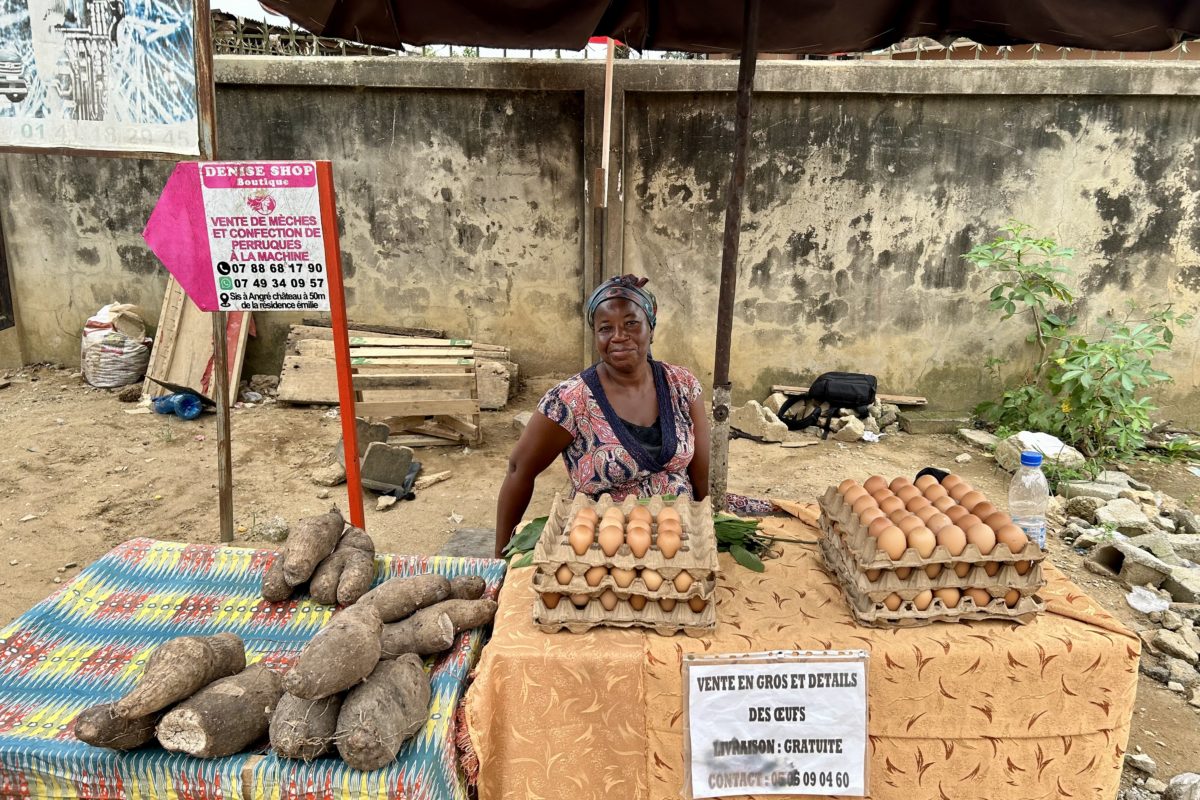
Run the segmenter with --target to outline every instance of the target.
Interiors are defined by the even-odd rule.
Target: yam
[[[439,653],[452,648],[455,638],[455,628],[453,620],[444,611],[428,614],[420,612],[400,622],[384,625],[381,639],[383,659],[392,659],[409,652],[422,656]]]
[[[77,739],[90,745],[117,750],[129,750],[136,749],[154,738],[155,727],[161,715],[157,713],[144,717],[126,719],[116,714],[113,703],[106,703],[84,709],[75,719],[74,734]]]
[[[300,652],[295,664],[284,677],[284,686],[288,692],[302,699],[311,700],[321,699],[353,687],[372,672],[380,658],[382,625],[375,608],[356,606],[349,611],[336,615],[330,623],[313,637]]]
[[[287,548],[284,555],[284,576],[290,586],[297,586],[309,580],[319,564],[333,552],[343,532],[345,522],[338,508],[334,508],[325,514],[301,519],[297,524],[289,536]]]
[[[284,602],[291,599],[293,592],[293,588],[286,580],[284,574],[284,565],[285,551],[276,556],[270,567],[263,573],[261,592],[263,599],[269,602]]]
[[[336,550],[322,561],[315,570],[309,583],[309,595],[316,602],[325,605],[334,605],[337,601],[337,587],[344,567],[345,551]]]
[[[467,630],[487,625],[494,619],[498,606],[494,600],[447,600],[424,609],[413,615],[413,619],[418,619],[423,616],[443,613],[449,616],[454,626],[455,636]]]
[[[381,662],[367,679],[347,695],[338,718],[336,736],[337,748],[344,761],[353,768],[363,770],[379,769],[394,760],[404,743],[427,723],[431,691],[430,681],[423,668],[420,657],[414,654],[406,654],[397,659]]]
[[[280,757],[301,759],[309,761],[325,753],[332,747],[338,717],[344,697],[339,693],[316,701],[305,700],[285,692],[277,705],[269,727],[271,745]]]
[[[449,599],[466,600],[476,600],[482,597],[486,589],[486,582],[482,577],[473,575],[455,577],[450,582],[451,586]]]
[[[207,637],[188,636],[176,638],[161,645],[150,655],[138,683],[133,690],[114,704],[114,712],[126,720],[145,718],[191,696],[214,681],[240,673],[246,667],[244,646],[241,638],[231,632]]]
[[[362,550],[352,549],[347,551],[341,576],[338,584],[336,599],[340,605],[346,606],[355,604],[370,588],[375,576],[375,562],[373,553],[368,553]]]
[[[165,749],[205,758],[229,756],[242,751],[263,737],[268,731],[275,707],[283,694],[282,680],[279,674],[261,664],[256,664],[235,675],[214,682],[168,712],[157,725],[157,738]]]
[[[362,529],[350,526],[333,552],[318,565],[310,582],[310,596],[319,603],[330,605],[334,604],[351,605],[367,592],[374,578],[374,561],[375,549],[373,541]]]
[[[430,573],[407,578],[394,578],[379,585],[361,597],[359,603],[369,603],[375,607],[383,623],[394,623],[409,616],[415,611],[446,599],[450,592],[450,581],[443,576]]]

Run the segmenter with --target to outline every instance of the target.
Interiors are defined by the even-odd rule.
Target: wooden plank
[[[182,316],[183,303],[185,298],[182,288],[173,276],[169,276],[161,307],[158,326],[156,331],[150,359],[147,369],[147,377],[143,385],[143,394],[155,397],[164,395],[168,391],[149,380],[150,376],[165,380],[173,353],[174,341],[178,334]]]
[[[456,442],[467,443],[467,438],[458,432],[442,426],[431,420],[427,420],[423,425],[410,428],[408,432],[432,436]],[[450,417],[442,417],[438,419],[445,419]]]
[[[469,414],[478,413],[478,401],[474,399],[457,399],[455,400],[428,400],[406,401],[364,402],[356,410],[360,416],[373,417],[408,416],[417,415]]]
[[[435,367],[461,367],[465,373],[474,371],[475,362],[473,358],[452,359],[438,358],[387,358],[365,357],[352,357],[352,365],[356,367],[373,365],[394,366]]]
[[[922,406],[927,404],[927,398],[920,396],[912,396],[894,395],[878,393],[877,397],[880,402],[904,406]],[[782,385],[771,386],[772,393],[782,393],[787,395],[806,397],[810,387],[797,387]]]
[[[288,344],[291,351],[296,352],[295,344],[301,341],[328,342],[332,348],[332,331],[327,327],[318,327],[306,325],[292,325],[289,329]],[[442,342],[454,341],[452,339],[427,336],[403,336],[378,334],[368,330],[352,328],[349,332],[350,337],[380,339],[387,340],[390,346],[393,341],[410,341],[414,339],[435,339]],[[505,360],[511,359],[510,347],[471,340],[471,345],[479,354],[488,351],[489,357]]]
[[[351,358],[447,358],[452,359],[473,358],[475,354],[471,348],[432,348],[384,347],[367,347],[351,346]]]
[[[279,402],[295,404],[337,404],[338,396],[336,373],[332,358],[286,354],[281,368],[278,395]],[[414,374],[429,374],[442,373],[449,382],[463,381],[472,386],[476,380],[471,371],[472,367],[455,364],[446,365],[396,364],[375,364],[368,360],[366,364],[355,364],[356,384],[359,376],[366,377],[374,373],[393,374],[403,374],[410,371]],[[373,399],[377,393],[387,393],[423,391],[419,389],[371,389],[366,396],[367,401]]]
[[[394,434],[405,432],[421,426],[425,423],[427,417],[421,416],[395,416],[381,419],[380,421],[388,426],[391,433]]]
[[[447,416],[437,418],[439,423],[449,429],[466,436],[474,441],[479,435],[479,429],[478,420],[471,422],[458,417]]]
[[[351,320],[348,324],[350,335],[367,334],[377,334],[441,338],[445,337],[445,332],[439,329],[435,329],[419,327],[405,327],[367,324]],[[312,319],[306,318],[302,320],[305,327],[323,328],[328,332],[331,328],[331,319]]]
[[[391,388],[419,388],[442,387],[465,390],[469,390],[477,380],[468,373],[461,372],[457,373],[425,373],[403,374],[390,373],[372,374],[355,374],[353,381],[355,388],[361,390]]]
[[[460,446],[461,442],[452,441],[432,436],[412,434],[393,436],[389,439],[389,443],[411,447],[436,446]]]
[[[428,348],[465,347],[470,348],[473,344],[471,339],[447,339],[404,337],[383,337],[351,336],[350,341],[351,346],[390,347],[415,347]]]

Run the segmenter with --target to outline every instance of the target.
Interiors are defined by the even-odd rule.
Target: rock
[[[1189,534],[1200,534],[1200,521],[1194,513],[1185,508],[1179,507],[1172,512],[1172,517],[1180,533]]]
[[[1160,625],[1168,631],[1178,631],[1183,627],[1184,621],[1181,615],[1169,609],[1161,613]]]
[[[1090,555],[1087,564],[1091,571],[1111,577],[1116,577],[1128,586],[1142,586],[1149,585],[1157,588],[1165,582],[1172,572],[1172,567],[1126,541],[1113,541],[1097,548]]]
[[[898,424],[900,410],[898,405],[883,403],[881,406],[881,412],[879,418],[879,425],[881,429],[885,429],[891,425]]]
[[[415,455],[411,448],[391,445],[381,442],[372,442],[367,449],[362,463],[361,480],[363,487],[377,491],[386,492],[402,488]]]
[[[1190,687],[1200,682],[1200,675],[1194,667],[1182,659],[1171,657],[1167,657],[1163,666],[1166,670],[1165,682],[1176,682],[1181,684],[1185,687]]]
[[[513,427],[519,432],[523,432],[532,418],[532,412],[528,411],[524,411],[514,415],[512,423]]]
[[[1151,643],[1154,648],[1165,654],[1182,660],[1192,665],[1196,664],[1200,657],[1196,650],[1189,647],[1183,636],[1176,632],[1161,629],[1154,633]]]
[[[1173,681],[1168,681],[1167,687],[1170,691],[1181,694],[1185,693],[1185,687],[1181,684],[1177,682]]]
[[[132,403],[140,400],[142,392],[142,384],[139,382],[125,387],[117,393],[117,397],[120,402]]]
[[[865,431],[876,434],[880,434],[880,429],[877,418],[869,416],[863,421]]]
[[[877,419],[883,414],[883,405],[877,396],[875,400],[868,406],[868,415]]]
[[[1020,465],[1020,455],[1022,451],[1034,451],[1043,454],[1044,463],[1052,463],[1062,467],[1075,467],[1084,465],[1087,461],[1078,450],[1065,444],[1055,437],[1044,433],[1023,431],[1001,441],[996,447],[995,452],[997,463],[1007,471],[1014,472]]]
[[[1063,497],[1070,499],[1078,497],[1087,497],[1096,498],[1104,502],[1112,501],[1118,499],[1120,489],[1114,486],[1090,481],[1070,481],[1059,484],[1058,491]]]
[[[972,459],[971,455],[966,453],[962,453],[955,457],[955,463],[960,464],[964,464],[969,463]]]
[[[758,437],[764,442],[777,443],[782,442],[788,431],[786,424],[779,420],[775,413],[765,408],[756,401],[751,400],[743,406],[732,411],[729,420],[730,426],[752,436]]]
[[[277,395],[280,379],[278,375],[258,374],[253,374],[249,381],[249,389],[266,396],[272,397]]]
[[[1200,774],[1194,773],[1181,773],[1171,778],[1167,788],[1163,794],[1164,800],[1200,800]]]
[[[1102,544],[1107,544],[1114,541],[1114,536],[1106,531],[1095,529],[1089,529],[1080,533],[1074,537],[1073,546],[1079,549],[1090,549]]]
[[[763,402],[762,406],[778,416],[783,405],[787,401],[787,396],[780,392],[774,392]]]
[[[1094,479],[1096,482],[1118,486],[1122,488],[1131,488],[1131,477],[1127,474],[1121,471],[1108,470],[1099,472]]]
[[[1129,540],[1136,546],[1151,553],[1164,562],[1172,566],[1183,566],[1183,560],[1178,556],[1173,548],[1172,537],[1164,533],[1157,532],[1151,534],[1138,536]]]
[[[1200,563],[1200,534],[1175,534],[1167,537],[1175,553],[1181,557],[1195,563]]]
[[[1200,604],[1196,603],[1188,603],[1176,602],[1170,604],[1170,609],[1178,613],[1185,619],[1192,621],[1194,624],[1200,621]]]
[[[1156,517],[1152,520],[1158,527],[1170,533],[1176,533],[1177,527],[1173,519],[1169,516],[1163,516],[1161,515]]]
[[[1163,581],[1162,586],[1171,596],[1175,602],[1184,603],[1200,603],[1200,569],[1185,567],[1173,567],[1167,578]]]
[[[859,441],[865,431],[865,426],[863,422],[856,418],[851,418],[846,421],[845,426],[832,437],[837,441],[846,442],[852,442]]]
[[[384,511],[396,504],[399,500],[393,495],[382,495],[377,498],[376,511]]]
[[[1139,662],[1139,671],[1151,679],[1159,683],[1166,684],[1170,679],[1170,674],[1166,666],[1155,663],[1144,655]],[[1187,666],[1185,662],[1180,662]]]
[[[372,423],[368,420],[361,418],[356,418],[356,434],[358,455],[360,459],[364,457],[370,445],[375,442],[387,442],[390,435],[390,430],[386,424],[380,423]],[[344,467],[345,461],[345,450],[343,442],[341,437],[331,454],[331,458],[335,460]]]
[[[1105,501],[1097,497],[1086,495],[1072,496],[1066,503],[1065,509],[1067,514],[1080,518],[1089,524],[1094,524],[1096,511],[1103,506]]]
[[[514,394],[518,376],[518,367],[514,362],[476,359],[476,373],[477,393],[482,410],[499,410],[504,408]]]
[[[1166,791],[1168,785],[1167,783],[1156,778],[1148,778],[1145,784],[1146,790],[1157,794],[1161,794]]]
[[[960,428],[957,433],[961,438],[974,445],[988,451],[993,450],[1000,441],[999,437],[987,431],[973,428]]]
[[[1111,526],[1120,532],[1128,536],[1138,536],[1154,532],[1154,527],[1147,517],[1136,503],[1124,498],[1111,501],[1096,511],[1095,518],[1096,525]]]
[[[452,477],[452,471],[444,471],[421,477],[416,480],[413,487],[415,491],[420,491],[431,487]]]
[[[1121,489],[1118,495],[1119,497],[1131,500],[1139,503],[1143,505],[1149,505],[1157,510],[1156,497],[1153,492],[1148,492],[1130,489]]]
[[[1157,765],[1149,755],[1142,753],[1127,753],[1124,758],[1124,763],[1129,766],[1139,771],[1149,775],[1154,775],[1157,770]]]
[[[316,494],[317,499],[328,499],[331,495],[331,491],[327,488],[321,488]]]
[[[970,423],[971,417],[967,415],[934,411],[904,411],[899,414],[899,422],[902,430],[911,434],[937,434],[954,433]]]
[[[831,433],[835,433],[841,430],[845,425],[848,419],[848,418],[838,416],[830,419],[829,429]],[[865,424],[864,429],[865,431]]]
[[[346,472],[345,467],[341,462],[335,462],[324,467],[318,469],[312,473],[311,478],[312,482],[318,485],[331,487],[339,485],[346,481]]]
[[[1192,650],[1200,654],[1200,636],[1190,624],[1187,623],[1178,631],[1183,638],[1187,646]]]
[[[277,515],[261,522],[256,521],[249,533],[248,538],[278,543],[286,540],[289,533],[289,525],[283,517]]]

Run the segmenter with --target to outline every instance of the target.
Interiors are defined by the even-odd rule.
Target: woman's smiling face
[[[647,361],[653,332],[642,309],[631,301],[620,297],[602,302],[594,314],[593,329],[597,349],[604,363],[617,371],[631,372],[639,365]]]

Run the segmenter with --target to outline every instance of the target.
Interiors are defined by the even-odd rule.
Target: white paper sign
[[[201,188],[215,284],[220,309],[244,311],[307,311],[330,310],[329,284],[315,162],[208,162],[200,165]]]
[[[684,661],[684,679],[686,686],[692,796],[698,798],[753,794],[864,796],[866,792],[867,685],[866,654],[857,650],[797,655],[771,653]]]

